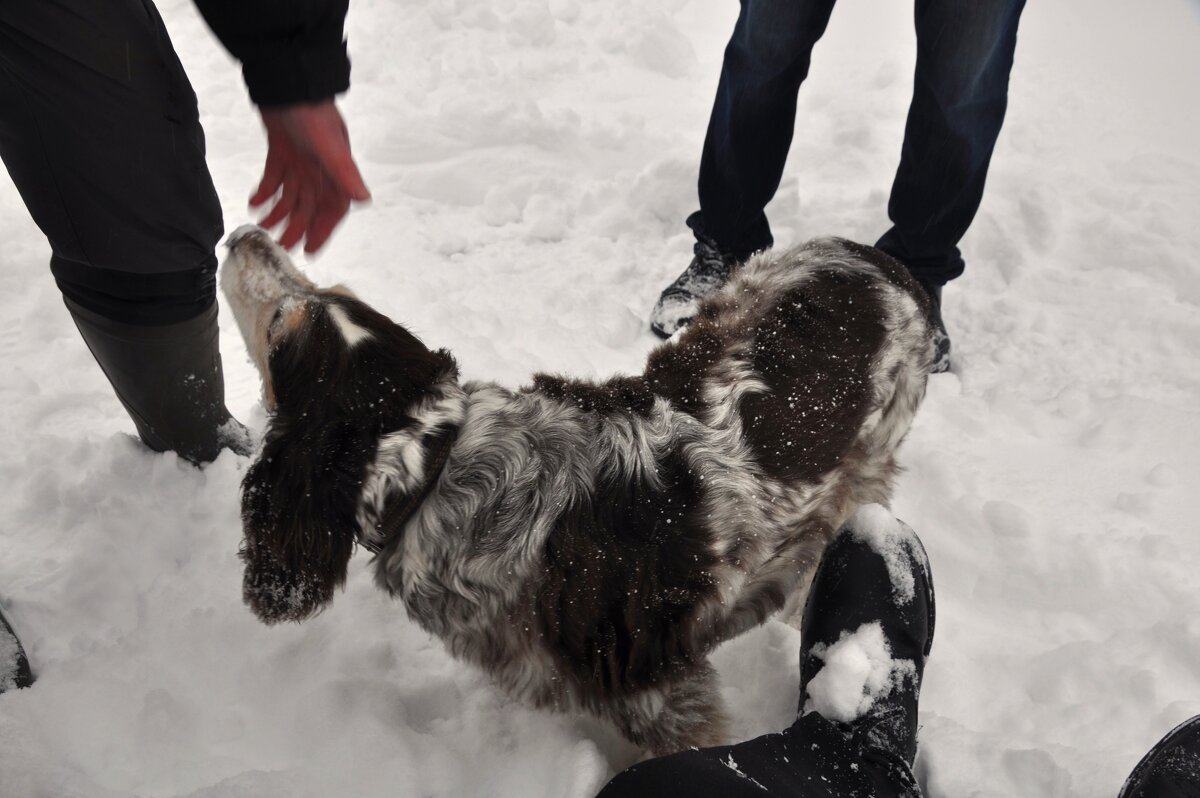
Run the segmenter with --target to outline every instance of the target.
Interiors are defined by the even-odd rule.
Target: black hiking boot
[[[12,689],[28,688],[33,682],[33,677],[25,651],[1,610],[0,612],[0,694]]]
[[[862,507],[828,546],[813,581],[804,613],[800,659],[802,713],[815,712],[840,726],[866,753],[875,752],[911,768],[916,753],[917,709],[924,666],[932,644],[935,612],[933,587],[926,552],[913,530],[881,507],[874,505]],[[866,676],[843,665],[852,660],[862,663],[864,654],[872,669]]]
[[[1120,791],[1118,798],[1200,798],[1200,715],[1185,722],[1170,732],[1147,753],[1135,768]]]
[[[224,447],[245,455],[251,447],[248,431],[230,415],[225,406],[223,373],[218,346],[217,307],[215,302],[199,316],[184,322],[165,325],[133,325],[112,321],[65,298],[66,305],[84,339],[129,414],[143,442],[154,451],[172,450],[195,464],[211,462]]]
[[[694,257],[682,274],[662,292],[651,314],[650,325],[653,332],[665,340],[692,321],[702,300],[719,290],[728,280],[738,263],[734,256],[722,253],[711,239],[698,237],[694,247]]]
[[[950,359],[951,343],[941,313],[942,286],[937,286],[918,281],[931,300],[929,320],[933,331],[933,344],[934,350],[930,373],[943,373],[950,370]]]

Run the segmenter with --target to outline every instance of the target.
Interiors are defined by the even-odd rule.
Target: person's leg
[[[757,251],[770,247],[773,242],[764,209],[778,188],[793,135],[798,89],[808,72],[812,48],[825,29],[835,0],[741,0],[740,14],[727,47],[702,154],[698,189],[701,209],[688,216],[687,223],[695,235],[694,256],[685,271],[663,291],[651,313],[650,324],[653,332],[666,339],[691,321],[701,300],[722,287],[736,266]]]
[[[779,798],[841,798],[854,795],[881,798],[919,798],[920,790],[910,769],[915,757],[919,692],[934,630],[934,597],[932,580],[924,548],[912,530],[876,505],[861,509],[828,547],[812,584],[805,611],[801,648],[801,717],[783,733],[762,736],[737,745],[687,751],[635,765],[613,778],[598,798],[685,797],[690,798],[764,796]],[[863,661],[872,664],[868,674],[861,670]]]
[[[711,239],[722,253],[740,260],[773,244],[764,208],[777,191],[793,136],[798,89],[808,73],[812,48],[825,31],[835,0],[742,0],[740,14],[725,52],[723,66],[702,153],[699,182],[700,210],[690,216],[687,223],[699,237]]]
[[[0,154],[33,217],[52,245],[51,269],[77,325],[147,444],[156,450],[173,449],[195,461],[211,460],[223,444],[222,429],[234,426],[225,410],[220,362],[216,347],[215,246],[222,232],[221,210],[205,162],[204,140],[194,94],[155,8],[146,0],[120,0],[99,4],[78,0],[45,0],[0,6]]]
[[[612,779],[597,798],[831,798],[870,796],[877,798],[916,798],[916,788],[906,771],[900,777],[864,758],[859,746],[838,727],[814,712],[801,718],[782,733],[765,735],[736,745],[686,751],[634,765]]]
[[[888,209],[892,225],[876,246],[905,263],[913,274],[926,288],[938,288],[962,274],[964,266],[958,244],[970,225],[980,205],[990,159],[1005,116],[1019,20],[1025,0],[915,0],[917,58],[913,99],[908,116],[900,163],[891,192]]]

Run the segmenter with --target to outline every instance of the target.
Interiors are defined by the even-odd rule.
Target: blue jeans
[[[979,208],[988,166],[1006,112],[1008,83],[1016,42],[1018,21],[1026,0],[915,0],[915,22],[918,52],[913,99],[908,116],[900,163],[887,209],[893,225],[876,245],[906,264],[919,281],[938,287],[963,273],[963,262],[958,245]],[[798,88],[808,73],[812,48],[824,32],[835,0],[741,0],[741,11],[727,49],[701,161],[699,185],[700,210],[688,217],[688,225],[699,235],[712,239],[722,251],[741,257],[774,243],[764,209],[778,188],[793,134]]]

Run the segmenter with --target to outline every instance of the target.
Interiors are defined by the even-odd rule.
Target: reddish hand
[[[262,179],[250,202],[251,207],[259,207],[277,195],[276,202],[259,224],[268,229],[287,221],[279,241],[280,245],[289,250],[303,239],[307,253],[319,251],[348,211],[351,201],[369,201],[370,194],[351,155],[346,126],[333,101],[260,110],[267,133],[268,151]]]

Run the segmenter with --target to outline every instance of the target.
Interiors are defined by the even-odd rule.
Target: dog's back
[[[889,457],[906,432],[923,394],[931,355],[927,298],[902,265],[879,250],[839,239],[820,239],[786,252],[758,254],[746,263],[723,290],[702,304],[695,321],[677,341],[662,346],[651,355],[644,378],[654,391],[712,425],[738,424],[756,460],[770,477],[790,483],[817,483],[847,457]],[[885,498],[872,495],[855,503],[878,502]]]
[[[728,615],[714,625],[721,640],[736,635],[780,610],[818,560],[826,542],[859,505],[870,503],[890,504],[896,450],[907,431],[924,394],[932,353],[927,298],[903,265],[876,249],[833,238],[816,240],[787,252],[758,254],[741,267],[723,290],[702,304],[694,323],[678,338],[652,353],[645,374],[646,384],[717,433],[724,432],[728,448],[743,455],[725,469],[725,479],[710,481],[707,514],[715,531],[729,534],[727,561],[739,564],[728,576],[721,600]],[[782,536],[762,534],[767,529],[784,531]]]
[[[821,239],[787,252],[757,255],[740,268],[726,287],[702,304],[696,319],[682,335],[653,351],[643,374],[596,383],[542,376],[535,381],[535,393],[611,419],[631,418],[641,440],[658,440],[668,454],[651,455],[655,447],[597,446],[629,483],[637,474],[658,473],[656,505],[687,504],[692,525],[676,526],[675,541],[700,533],[717,562],[697,564],[713,577],[711,590],[692,593],[702,611],[687,613],[691,645],[704,648],[759,623],[780,609],[815,565],[826,542],[858,506],[869,503],[888,505],[897,467],[894,456],[923,396],[932,352],[926,296],[901,264],[878,250],[838,239]],[[688,492],[672,490],[677,472],[687,478]],[[611,505],[624,505],[625,498],[613,496]]]

